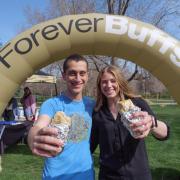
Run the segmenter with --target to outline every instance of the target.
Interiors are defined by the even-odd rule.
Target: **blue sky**
[[[48,0],[0,0],[0,43],[6,44],[5,43],[15,37],[21,28],[22,26],[26,25],[24,10],[25,7],[29,5],[30,6],[34,9],[34,8],[41,9],[45,9],[47,6]],[[166,28],[165,32],[166,31],[173,36],[178,39],[180,39],[180,32],[179,28],[174,29],[174,23],[176,23],[180,21],[180,19],[172,19],[172,21],[167,24]]]
[[[25,24],[25,20],[24,9],[27,5],[29,5],[34,8],[38,8],[44,9],[47,4],[47,0],[0,0],[0,42],[4,44],[5,43],[15,37],[18,31],[18,27],[19,28]]]

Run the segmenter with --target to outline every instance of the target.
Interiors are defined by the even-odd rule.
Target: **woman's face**
[[[106,99],[111,99],[117,97],[119,91],[119,87],[117,82],[113,74],[106,72],[104,72],[101,78],[100,84],[102,93],[108,98]]]
[[[30,92],[31,91],[27,88],[26,89],[25,87],[24,92],[27,96]]]

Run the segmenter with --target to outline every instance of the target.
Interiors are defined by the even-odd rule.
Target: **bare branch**
[[[93,57],[92,60],[95,66],[97,71],[100,72],[100,70],[95,59]]]
[[[63,73],[63,72],[62,68],[58,62],[57,65],[58,66],[61,73],[62,75]]]
[[[138,65],[135,66],[135,71],[134,72],[131,76],[127,81],[129,82],[134,79],[134,78],[138,72]]]
[[[122,69],[122,70],[126,68],[127,64],[127,61],[125,61],[123,66]]]
[[[113,65],[117,64],[114,62],[116,62],[116,58],[112,56],[111,59],[111,64]]]
[[[109,62],[108,64],[104,59],[97,56],[93,56],[102,62],[107,66],[109,66]]]
[[[119,6],[118,13],[120,15],[125,15],[126,12],[129,4],[130,0],[121,0],[119,1],[119,5],[118,8]]]
[[[178,11],[175,11],[167,13],[162,13],[161,16],[160,14],[158,18],[156,18],[156,22],[153,23],[155,24],[153,25],[158,26],[163,19],[168,16],[176,13]]]
[[[108,10],[109,14],[114,14],[114,5],[115,1],[113,0],[107,0]]]

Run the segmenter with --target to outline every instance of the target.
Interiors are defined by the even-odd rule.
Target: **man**
[[[88,64],[85,58],[79,55],[75,54],[68,57],[65,61],[63,67],[63,78],[66,82],[67,88],[64,94],[54,98],[52,98],[43,103],[40,111],[40,115],[35,125],[31,129],[29,133],[28,140],[29,145],[33,153],[40,156],[46,157],[43,173],[43,179],[61,179],[59,180],[68,179],[78,180],[83,179],[90,180],[94,179],[93,165],[89,145],[89,139],[92,119],[91,119],[94,101],[87,97],[82,97],[82,92],[88,80]],[[63,111],[67,116],[71,117],[73,127],[74,126],[78,126],[78,128],[74,128],[73,132],[71,132],[71,137],[67,144],[64,146],[62,141],[56,138],[57,136],[57,129],[48,127],[53,117],[57,111]],[[56,155],[56,157],[51,157]],[[62,152],[59,154],[57,153]]]
[[[40,115],[34,126],[31,129],[28,136],[28,143],[33,153],[43,157],[47,157],[45,161],[43,172],[43,179],[77,180],[85,179],[86,180],[93,180],[94,178],[93,165],[89,145],[89,141],[92,119],[92,113],[94,105],[94,101],[89,98],[82,96],[82,92],[88,80],[88,64],[85,58],[79,55],[75,54],[68,57],[65,61],[63,67],[63,79],[65,80],[67,88],[64,94],[50,99],[44,102],[40,110]],[[58,111],[63,111],[67,116],[71,117],[72,124],[72,128],[70,131],[70,138],[65,146],[63,141],[57,138],[58,132],[57,128],[48,127],[51,121],[51,120]],[[143,133],[143,137],[147,136],[150,130],[152,123],[152,118],[146,113],[142,112],[135,116],[142,116],[142,113],[144,113],[142,122],[137,124],[136,129],[137,131],[137,126],[141,127],[143,123],[145,128],[139,130]]]

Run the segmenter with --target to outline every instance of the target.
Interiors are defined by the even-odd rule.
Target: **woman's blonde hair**
[[[135,95],[132,90],[129,86],[127,81],[125,79],[121,71],[115,66],[108,66],[104,68],[99,72],[99,74],[97,80],[97,99],[95,109],[95,111],[98,111],[101,107],[101,106],[105,104],[106,100],[106,98],[102,92],[101,89],[101,79],[104,73],[107,72],[113,75],[114,76],[116,81],[118,85],[118,90],[117,90],[119,94],[120,100],[124,100],[126,96],[127,98],[140,97],[136,95]]]

